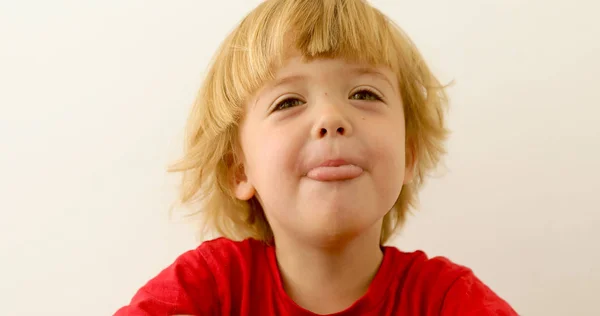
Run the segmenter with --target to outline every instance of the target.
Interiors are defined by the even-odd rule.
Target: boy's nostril
[[[327,136],[328,132],[327,128],[321,128],[319,132],[319,136],[322,137],[323,137]],[[339,135],[344,135],[345,133],[345,129],[343,127],[339,127],[336,129],[336,133]],[[333,136],[332,134],[331,136]]]

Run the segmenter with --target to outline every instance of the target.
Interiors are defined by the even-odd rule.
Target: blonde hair
[[[237,134],[245,102],[263,85],[274,78],[274,74],[292,50],[300,52],[306,61],[318,58],[342,58],[352,61],[387,66],[397,74],[402,99],[404,103],[407,149],[406,153],[407,165],[414,165],[414,179],[404,186],[394,206],[384,218],[381,239],[383,244],[404,221],[407,211],[416,205],[418,192],[425,178],[436,166],[445,152],[444,143],[448,132],[445,125],[444,114],[447,100],[444,88],[431,72],[415,46],[399,27],[378,10],[361,0],[266,0],[246,16],[222,44],[215,56],[192,109],[186,130],[185,152],[182,159],[169,170],[182,173],[181,204],[192,206],[189,215],[203,214],[204,228],[215,229],[219,234],[232,239],[254,238],[270,242],[273,234],[257,200],[239,201],[232,192],[233,174],[239,166]]]

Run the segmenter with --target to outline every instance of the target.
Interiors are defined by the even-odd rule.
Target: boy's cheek
[[[301,147],[296,139],[290,135],[283,132],[277,132],[265,137],[264,141],[257,147],[257,149],[262,157],[262,161],[267,163],[274,167],[281,168],[286,165],[292,160],[299,159],[299,147]]]

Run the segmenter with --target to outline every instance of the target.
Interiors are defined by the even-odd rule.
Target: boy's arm
[[[443,302],[441,314],[443,316],[466,315],[464,316],[479,315],[488,315],[509,316],[518,315],[511,307],[508,303],[501,298],[482,282],[470,271],[460,276],[452,285],[446,294]]]
[[[114,316],[138,316],[187,314],[200,315],[216,315],[218,311],[218,301],[216,283],[213,276],[204,259],[197,251],[192,250],[180,256],[173,264],[162,271],[139,290],[128,305],[121,308],[116,312]]]

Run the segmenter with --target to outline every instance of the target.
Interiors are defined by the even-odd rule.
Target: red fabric
[[[183,254],[171,265],[139,290],[129,305],[118,310],[115,315],[119,316],[158,315],[271,315],[312,316],[316,315],[296,305],[284,292],[276,262],[274,249],[261,242],[251,239],[240,242],[234,242],[224,238],[205,242],[196,249]],[[462,315],[517,315],[513,309],[486,286],[468,269],[441,257],[430,259],[422,252],[404,253],[392,247],[385,247],[383,261],[366,294],[346,310],[333,315]]]

